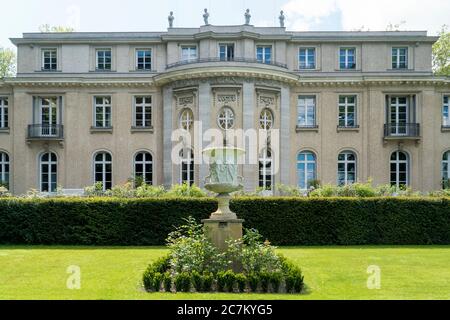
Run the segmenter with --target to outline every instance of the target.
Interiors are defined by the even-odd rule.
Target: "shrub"
[[[226,285],[225,276],[225,271],[221,271],[217,273],[217,291],[220,292],[224,292],[225,290]]]
[[[272,287],[273,291],[275,293],[280,291],[280,287],[283,276],[281,272],[274,272],[270,274],[270,283]]]
[[[260,273],[259,274],[260,279],[261,287],[262,292],[268,292],[269,290],[269,284],[271,280],[271,273],[265,271]]]
[[[165,272],[163,276],[163,284],[165,292],[171,292],[172,284],[172,277],[170,273],[171,272]]]
[[[174,279],[175,286],[177,291],[180,292],[189,292],[191,287],[191,278],[190,274],[186,272],[182,272],[182,273],[177,274]]]
[[[283,257],[281,257],[282,263],[282,271],[284,275],[285,279],[286,293],[298,293],[302,292],[304,284],[304,278],[301,269],[297,266]]]
[[[207,292],[211,291],[213,282],[213,275],[210,273],[206,273],[202,275],[201,280],[202,284],[202,288],[201,291],[203,292]]]
[[[223,276],[226,290],[230,291],[228,292],[233,292],[234,285],[235,281],[235,273],[231,270],[229,270],[225,272]]]
[[[259,274],[252,272],[247,275],[247,277],[249,286],[251,291],[253,292],[257,292],[258,286],[260,282]]]
[[[235,278],[239,292],[243,293],[244,292],[245,292],[246,285],[247,281],[247,277],[243,273],[239,273],[235,275]]]
[[[155,261],[152,266],[153,266],[153,269],[155,272],[164,273],[169,270],[170,264],[170,257],[169,255],[160,258]]]
[[[12,196],[9,192],[7,188],[8,187],[3,186],[0,182],[0,198],[12,197]]]
[[[203,279],[201,275],[197,271],[193,271],[191,275],[192,279],[192,281],[191,279],[192,284],[197,292],[201,292],[203,289]]]
[[[190,186],[186,183],[181,184],[183,185],[173,185],[171,189],[167,192],[167,196],[172,197],[181,198],[186,197],[193,198],[197,198],[206,197],[206,193],[200,188],[195,185]]]

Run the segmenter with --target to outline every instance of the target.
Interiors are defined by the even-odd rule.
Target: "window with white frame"
[[[352,184],[356,182],[356,169],[357,163],[356,156],[353,152],[349,151],[345,151],[340,153],[338,157],[338,185],[345,185]]]
[[[183,130],[189,131],[192,129],[194,121],[194,117],[193,113],[191,109],[185,109],[181,112],[180,117],[180,128],[185,129]]]
[[[0,186],[3,186],[9,189],[9,182],[10,168],[9,155],[5,152],[0,152]]]
[[[297,127],[316,127],[316,96],[299,96],[298,101],[298,107],[297,105],[298,114]]]
[[[403,47],[399,48],[392,48],[392,68],[395,69],[407,69],[408,67],[408,48],[406,47]]]
[[[135,155],[134,163],[135,181],[135,187],[141,186],[142,184],[151,185],[153,184],[153,156],[148,152],[140,152]]]
[[[260,128],[264,130],[268,130],[272,129],[273,125],[273,114],[270,109],[265,109],[261,112],[260,119]]]
[[[315,154],[309,151],[305,151],[298,154],[297,159],[297,167],[298,183],[298,187],[303,190],[310,188],[311,184],[316,178],[316,158]]]
[[[54,49],[42,49],[42,70],[45,71],[56,71],[57,69],[57,49],[52,48]]]
[[[340,50],[339,59],[339,63],[340,69],[355,69],[356,67],[356,49],[354,48],[341,48]]]
[[[110,71],[112,68],[112,53],[111,49],[97,49],[96,52],[96,69],[100,71]]]
[[[112,189],[112,157],[110,153],[106,152],[97,152],[94,157],[94,183],[101,183],[104,191]]]
[[[339,99],[339,107],[338,105],[339,111],[339,127],[354,127],[357,125],[356,118],[356,96],[340,96]]]
[[[9,122],[8,103],[8,98],[1,98],[0,96],[0,129],[8,128],[9,126]]]
[[[444,96],[443,99],[442,119],[442,125],[445,127],[450,127],[450,100],[449,96]]]
[[[272,154],[271,150],[266,148],[267,149],[264,149],[260,156],[259,161],[259,186],[260,188],[264,188],[266,190],[272,190],[273,184],[273,163]]]
[[[143,71],[148,71],[152,69],[152,53],[151,49],[137,49],[136,52],[136,70]]]
[[[55,153],[51,152],[47,152],[42,154],[41,155],[39,160],[40,174],[40,192],[56,192],[57,188],[57,157]]]
[[[111,99],[110,95],[105,97],[94,97],[94,127],[99,128],[111,128],[112,126],[111,115]]]
[[[256,53],[256,57],[257,61],[261,63],[265,63],[270,64],[272,61],[272,47],[270,46],[257,46]]]
[[[450,189],[450,151],[448,151],[443,154],[442,163],[442,174],[443,188],[446,189]]]
[[[408,155],[404,152],[400,151],[396,151],[392,153],[390,160],[390,182],[392,186],[396,186],[398,188],[402,188],[409,185],[409,159]]]
[[[219,127],[224,130],[228,130],[233,128],[234,127],[235,119],[235,115],[233,110],[229,107],[225,107],[219,112],[218,117],[218,119],[217,119]]]
[[[315,69],[316,67],[316,59],[315,55],[316,53],[316,49],[314,48],[300,48],[299,51],[299,68],[302,69]]]
[[[134,99],[134,127],[139,128],[148,128],[152,127],[152,96],[135,96]]]
[[[233,61],[234,59],[234,44],[220,44],[219,47],[219,56],[220,60],[225,61]]]
[[[195,46],[182,46],[181,49],[181,60],[184,61],[196,60],[198,56],[197,55],[197,47]]]
[[[194,185],[194,155],[192,150],[188,148],[185,148],[180,151],[181,164],[180,181],[181,184],[186,184],[190,186]]]

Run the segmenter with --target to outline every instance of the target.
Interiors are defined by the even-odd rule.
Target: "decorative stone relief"
[[[257,103],[259,108],[265,108],[278,109],[278,101],[279,93],[275,91],[257,90]]]
[[[189,108],[194,109],[196,102],[197,91],[192,89],[189,90],[177,92],[173,93],[176,100],[176,107],[179,108]]]
[[[237,88],[214,88],[213,90],[214,102],[214,106],[219,109],[225,106],[231,107],[232,108],[236,110],[238,107],[240,103],[240,90]]]

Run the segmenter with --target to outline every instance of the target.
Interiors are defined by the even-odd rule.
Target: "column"
[[[173,91],[171,87],[165,87],[163,90],[163,149],[164,147],[163,156],[163,166],[164,186],[169,188],[172,184],[172,161],[171,157],[172,149],[172,143],[171,138],[173,127],[172,129],[173,119]]]
[[[199,86],[199,93],[198,104],[200,126],[201,130],[199,130],[197,138],[197,145],[201,147],[201,150],[198,150],[201,159],[203,149],[210,143],[203,141],[204,132],[211,127],[211,87],[209,83],[205,82],[201,82]],[[199,186],[203,188],[205,179],[209,173],[208,165],[201,161],[199,168]]]
[[[244,134],[249,130],[254,130],[255,128],[254,124],[255,96],[255,87],[254,83],[244,82],[243,85],[243,126]],[[250,154],[255,148],[250,145],[250,143],[256,143],[256,141],[249,141],[244,135],[244,143],[246,151],[245,162],[243,166],[244,187],[246,191],[254,191],[257,186],[258,164],[253,164],[249,163],[249,159],[251,158]]]
[[[291,141],[290,136],[290,91],[289,87],[281,87],[280,106],[280,167],[280,178],[281,184],[290,185],[290,163],[295,162],[295,160],[291,159],[290,148]]]

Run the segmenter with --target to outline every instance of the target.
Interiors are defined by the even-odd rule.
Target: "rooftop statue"
[[[251,14],[250,16],[250,11],[248,8],[245,13],[245,25],[249,25],[250,24]]]
[[[168,15],[169,28],[172,28],[173,27],[173,23],[174,19],[175,19],[173,15],[173,11],[171,11],[169,17]]]
[[[280,27],[285,27],[285,18],[284,13],[282,10],[280,13],[279,19],[280,23]]]
[[[209,14],[206,8],[204,9],[204,13],[203,17],[205,25],[209,25],[208,18],[209,20]]]

